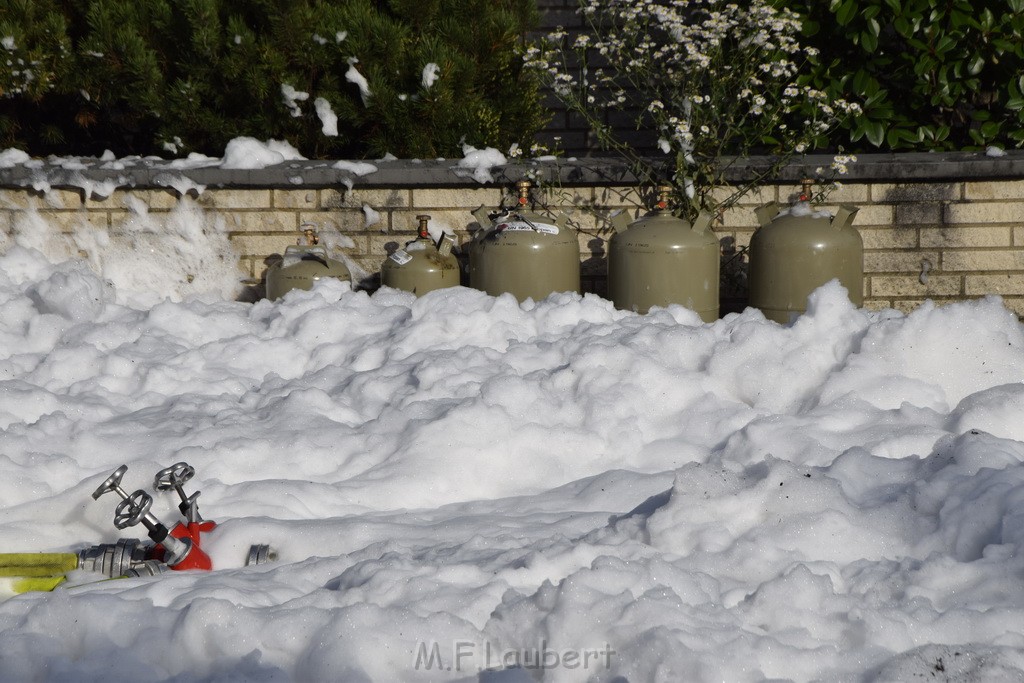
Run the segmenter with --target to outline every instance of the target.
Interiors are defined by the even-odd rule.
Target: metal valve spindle
[[[191,542],[187,539],[179,539],[169,535],[168,529],[150,512],[153,500],[151,496],[143,490],[138,490],[129,495],[120,485],[122,479],[127,470],[127,465],[122,465],[103,482],[92,495],[95,500],[109,492],[116,492],[122,499],[115,509],[114,525],[120,530],[141,523],[147,528],[149,537],[156,543],[162,544],[166,551],[166,564],[173,566],[182,560],[191,551]]]
[[[518,200],[518,205],[522,207],[529,204],[529,196],[531,185],[530,181],[526,180],[521,180],[516,183],[517,190],[519,195]]]
[[[201,493],[197,491],[188,497],[183,490],[183,485],[194,477],[196,469],[184,462],[180,462],[161,470],[155,475],[154,488],[160,491],[168,491],[172,489],[177,492],[181,501],[178,508],[189,524],[203,521],[198,511],[197,499]]]
[[[428,224],[431,217],[428,215],[417,215],[416,218],[419,221],[418,234],[419,238],[430,238]]]

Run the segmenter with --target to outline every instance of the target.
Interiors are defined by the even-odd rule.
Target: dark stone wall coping
[[[223,169],[219,167],[179,168],[172,162],[150,158],[111,162],[92,158],[40,160],[0,170],[0,188],[56,187],[61,188],[89,188],[94,193],[116,189],[187,188],[191,183],[209,188],[273,188],[292,189],[354,186],[358,188],[451,188],[505,185],[530,175],[569,186],[609,186],[634,184],[636,179],[621,160],[592,157],[541,161],[527,160],[491,168],[492,181],[482,184],[473,178],[473,170],[459,166],[459,160],[404,160],[368,161],[378,170],[361,175],[333,166],[338,162],[321,160],[291,161],[260,169]],[[1011,150],[1000,156],[989,156],[982,152],[955,152],[858,155],[858,161],[849,165],[848,173],[838,178],[845,182],[890,182],[903,183],[948,181],[1024,179],[1024,150]],[[829,168],[832,155],[809,155],[792,159],[772,183],[793,183],[819,167]],[[751,179],[756,171],[770,166],[771,158],[753,157],[733,161],[726,174],[732,183]]]

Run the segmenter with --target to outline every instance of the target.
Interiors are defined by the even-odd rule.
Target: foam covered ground
[[[370,296],[334,282],[253,305],[225,299],[221,276],[209,273],[210,293],[191,294],[171,268],[164,292],[153,293],[155,267],[132,269],[124,261],[68,260],[10,243],[0,263],[0,544],[4,551],[67,551],[117,539],[112,500],[89,495],[119,464],[128,463],[125,488],[150,488],[154,472],[181,459],[196,467],[201,513],[221,523],[205,542],[218,570],[101,582],[0,602],[0,679],[42,681],[528,681],[1019,680],[1024,673],[1024,327],[996,298],[903,313],[858,311],[834,283],[815,292],[807,314],[785,328],[750,310],[708,325],[683,307],[634,316],[595,296],[560,295],[527,304],[458,287],[417,298],[388,288]],[[217,252],[220,236],[192,230],[172,261]],[[269,543],[280,555],[273,565],[243,566],[252,543]],[[173,521],[175,498],[158,493],[155,514]]]

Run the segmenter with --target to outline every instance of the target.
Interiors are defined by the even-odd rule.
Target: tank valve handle
[[[803,178],[801,181],[801,193],[799,197],[799,201],[808,202],[813,198],[813,190],[814,180],[809,178]]]
[[[122,499],[115,509],[114,526],[121,530],[142,523],[147,529],[149,537],[157,544],[162,545],[165,552],[164,561],[174,569],[211,568],[212,564],[208,556],[192,543],[191,538],[178,538],[170,534],[166,526],[150,512],[153,500],[151,496],[143,490],[138,490],[129,495],[121,486],[121,481],[127,470],[127,465],[122,465],[113,472],[92,494],[94,499],[113,491]]]
[[[673,189],[672,185],[664,184],[659,184],[656,189],[658,196],[658,200],[656,203],[655,208],[659,210],[666,210],[669,206],[669,202]]]
[[[430,236],[428,228],[428,223],[431,217],[430,215],[417,215],[416,218],[419,222],[418,231],[418,236],[421,238],[429,238]]]
[[[517,202],[520,207],[523,207],[529,204],[529,195],[531,184],[529,180],[521,180],[516,183],[517,190],[519,195]]]
[[[175,490],[178,494],[180,499],[179,510],[190,524],[204,521],[198,511],[197,500],[200,494],[198,491],[187,497],[182,486],[194,477],[195,471],[193,467],[184,462],[180,462],[161,470],[155,475],[154,488],[159,491],[166,491]]]
[[[306,242],[306,246],[315,246],[319,244],[319,237],[316,230],[315,231],[316,224],[312,223],[303,223],[302,226],[304,238]],[[302,243],[300,239],[297,243],[301,245]]]

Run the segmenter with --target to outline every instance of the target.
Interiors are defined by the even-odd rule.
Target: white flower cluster
[[[590,32],[572,36],[561,28],[527,51],[525,57],[569,107],[584,114],[602,137],[615,134],[605,124],[601,109],[622,109],[628,102],[637,110],[636,126],[657,132],[661,150],[677,159],[676,180],[696,180],[698,195],[710,190],[700,172],[725,155],[741,155],[759,151],[793,154],[812,148],[847,115],[859,111],[857,105],[841,100],[829,100],[825,94],[799,82],[800,68],[814,52],[799,45],[800,20],[792,11],[773,7],[769,0],[752,0],[742,3],[719,0],[580,0],[580,12]]]

